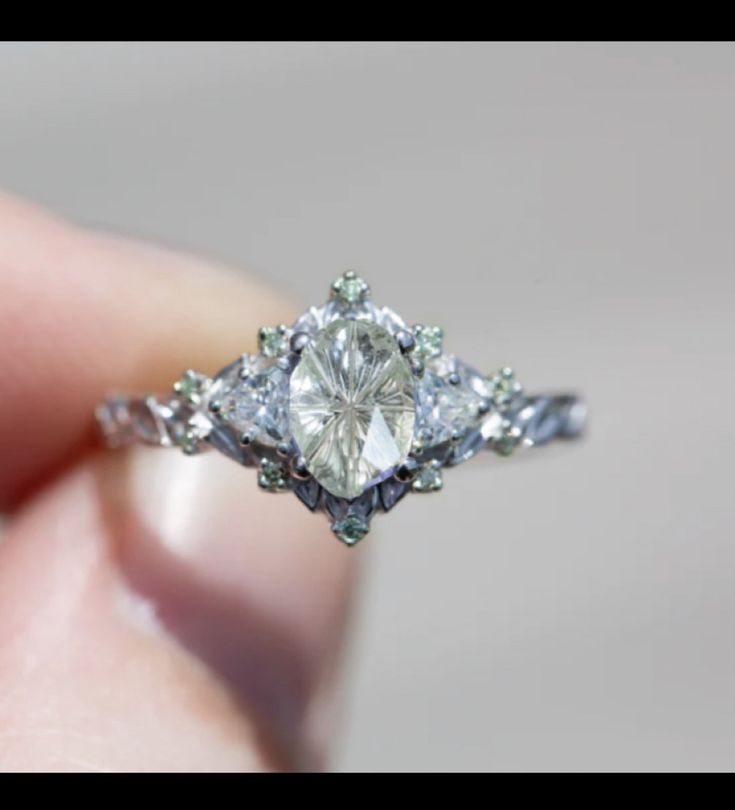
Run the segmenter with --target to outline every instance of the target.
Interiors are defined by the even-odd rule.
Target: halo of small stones
[[[256,467],[258,487],[269,492],[291,491],[312,511],[323,511],[330,517],[332,530],[346,545],[353,546],[368,533],[373,513],[391,510],[408,492],[427,493],[439,491],[443,485],[442,469],[465,461],[485,446],[502,456],[508,456],[523,442],[522,430],[512,422],[513,408],[523,393],[512,369],[507,366],[484,376],[453,356],[443,354],[443,330],[437,326],[418,324],[410,328],[391,310],[374,306],[370,301],[370,287],[353,271],[348,271],[332,284],[329,302],[320,308],[311,307],[292,327],[282,324],[258,330],[259,355],[246,355],[211,378],[190,369],[173,385],[174,399],[184,418],[173,441],[189,456],[213,447],[245,466]],[[417,380],[417,415],[415,437],[410,454],[388,479],[373,485],[354,500],[338,498],[325,491],[309,473],[295,443],[286,435],[277,441],[254,428],[237,430],[222,408],[222,391],[231,393],[227,386],[248,378],[254,366],[274,366],[288,376],[298,363],[300,355],[316,332],[336,317],[373,320],[393,333]],[[419,413],[422,402],[427,404],[425,413]]]

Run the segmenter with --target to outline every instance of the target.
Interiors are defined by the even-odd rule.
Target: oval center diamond
[[[413,375],[394,338],[386,329],[371,322],[354,320],[337,320],[318,332],[302,353],[301,359],[290,378],[289,419],[290,429],[311,474],[328,491],[336,496],[351,499],[360,495],[368,485],[385,478],[407,457],[412,443],[415,415]]]

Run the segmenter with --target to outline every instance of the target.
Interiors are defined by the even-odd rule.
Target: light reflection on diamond
[[[313,341],[304,351],[291,379],[289,415],[292,433],[312,475],[332,494],[346,498],[355,498],[372,482],[382,479],[407,456],[411,444],[415,417],[412,374],[392,335],[382,327],[362,320],[336,320],[316,334]]]
[[[429,437],[428,445],[433,445],[450,440],[454,433],[468,430],[478,423],[479,410],[489,395],[488,384],[483,376],[453,355],[443,355],[427,362],[425,372],[416,389],[417,411],[416,429],[428,431]],[[455,373],[460,381],[456,384],[449,383],[449,377]]]
[[[321,307],[310,307],[293,325],[292,329],[293,333],[302,332],[312,335],[338,319],[351,320],[371,321],[386,329],[392,334],[406,328],[406,324],[397,314],[387,307],[378,307],[369,301],[360,302],[353,305],[348,305],[338,300],[333,300]]]
[[[219,372],[209,393],[209,401],[219,403],[218,417],[241,433],[250,432],[253,438],[266,445],[274,445],[288,436],[288,374],[279,367],[274,359],[261,356],[246,357],[242,361],[232,364]]]

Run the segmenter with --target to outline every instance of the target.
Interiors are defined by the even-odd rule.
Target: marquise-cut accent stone
[[[412,373],[393,336],[382,327],[365,320],[336,320],[315,334],[312,342],[304,351],[290,381],[289,423],[291,432],[298,445],[310,472],[329,493],[348,499],[357,498],[369,484],[385,479],[405,459],[411,447],[415,417]]]
[[[311,307],[292,325],[292,333],[305,333],[313,336],[317,332],[337,320],[360,320],[371,321],[383,327],[393,334],[406,329],[406,324],[399,316],[388,307],[379,307],[368,301],[362,301],[351,305],[335,299],[320,307]]]

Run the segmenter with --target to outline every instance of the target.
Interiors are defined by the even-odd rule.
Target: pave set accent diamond
[[[292,490],[311,510],[322,509],[331,517],[333,530],[346,544],[353,544],[366,535],[374,511],[388,511],[408,492],[433,492],[442,488],[442,468],[465,460],[497,438],[509,447],[502,412],[521,391],[508,368],[485,376],[454,356],[443,352],[443,331],[437,326],[417,325],[411,328],[390,309],[373,304],[368,285],[353,272],[347,272],[332,285],[330,300],[321,307],[311,307],[291,326],[262,327],[258,333],[260,353],[240,357],[210,379],[188,371],[175,386],[175,393],[195,409],[177,442],[189,454],[210,444],[246,466],[259,466],[258,484],[271,492]]]

